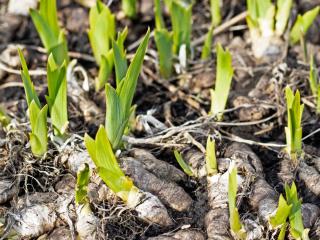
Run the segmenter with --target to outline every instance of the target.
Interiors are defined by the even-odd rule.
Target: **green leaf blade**
[[[45,153],[47,152],[48,139],[47,120],[47,116],[48,106],[46,105],[41,109],[39,108],[35,102],[36,101],[32,101],[29,108],[29,112],[32,132],[30,134],[30,142],[32,153],[36,156],[41,156]]]
[[[90,9],[89,18],[89,22],[90,28],[88,32],[89,41],[93,51],[94,56],[99,66],[101,63],[101,57],[102,55],[106,56],[111,48],[111,40],[114,39],[116,30],[115,23],[115,16],[111,12],[109,8],[99,0],[98,0],[95,6]]]
[[[211,19],[212,26],[214,27],[218,26],[221,22],[220,2],[222,2],[219,0],[210,0]]]
[[[127,202],[130,194],[138,195],[138,190],[133,184],[132,180],[125,176],[118,163],[114,154],[105,129],[103,126],[100,126],[96,136],[95,140],[87,135],[84,136],[85,145],[88,151],[90,156],[95,164],[97,168],[99,175],[111,190],[119,196],[123,201]]]
[[[231,85],[232,78],[233,76],[232,57],[229,51],[224,51],[221,45],[219,43],[217,46],[217,61],[216,80],[214,94],[212,97],[211,114],[216,115],[217,115],[218,120],[221,120],[222,116],[222,112],[224,111],[228,98],[229,93]]]
[[[159,30],[155,30],[155,35],[154,37],[156,45],[158,52],[159,63],[160,73],[166,79],[170,77],[172,73],[173,65],[173,56],[172,49],[173,45],[172,40],[172,36],[166,29],[163,29]]]
[[[68,125],[67,99],[67,91],[66,68],[66,64],[65,62],[60,66],[57,65],[52,54],[51,54],[48,59],[47,67],[48,89],[49,94],[46,98],[49,106],[50,115],[54,129],[55,135],[62,136],[64,135],[67,129]]]
[[[137,13],[135,12],[137,11],[136,8],[136,0],[122,0],[122,9],[126,16],[131,18],[135,18]]]
[[[106,120],[105,124],[107,133],[110,141],[114,149],[119,146],[118,139],[119,139],[118,135],[120,134],[122,138],[121,126],[122,126],[125,119],[123,114],[123,110],[121,105],[119,97],[113,87],[108,84],[106,86]]]
[[[113,41],[113,54],[115,64],[116,82],[117,86],[119,85],[121,80],[124,79],[125,76],[128,68],[128,66],[126,58],[126,54],[124,50],[123,41],[119,41],[117,42]]]
[[[275,27],[276,31],[276,33],[278,36],[282,36],[284,33],[289,19],[293,1],[291,0],[278,0],[277,3],[276,23]]]
[[[308,11],[302,15],[299,14],[295,23],[292,28],[290,32],[290,42],[292,45],[296,43],[305,35],[315,19],[319,13],[320,9],[320,7],[318,6]]]
[[[207,173],[208,175],[212,175],[218,173],[217,161],[216,156],[215,141],[209,136],[207,140],[206,149],[206,165]]]
[[[189,165],[185,162],[180,153],[176,150],[174,150],[174,155],[176,159],[180,166],[187,175],[192,177],[193,175],[194,177],[194,174],[191,169]]]
[[[31,102],[34,100],[38,107],[40,108],[41,105],[38,97],[35,91],[34,86],[31,80],[29,72],[25,59],[21,50],[19,48],[18,51],[20,58],[21,66],[22,64],[21,76],[23,83],[26,96],[26,98],[28,106],[30,106]]]
[[[211,54],[211,49],[213,34],[213,29],[214,29],[212,25],[209,30],[206,37],[204,45],[202,49],[201,58],[203,60],[205,60],[209,58]]]
[[[89,166],[86,162],[84,165],[84,168],[79,170],[77,174],[77,180],[75,194],[75,200],[76,204],[81,205],[79,204],[84,204],[88,202],[87,195],[87,188],[90,181],[90,171]]]
[[[128,118],[130,114],[130,110],[132,103],[133,97],[136,89],[137,83],[138,78],[141,70],[144,58],[147,48],[149,40],[150,35],[150,31],[149,28],[145,36],[137,50],[135,55],[129,67],[122,85],[118,90],[118,85],[117,88],[117,92],[119,96],[121,104],[121,107],[124,112],[124,117]]]
[[[292,205],[288,204],[287,203],[282,194],[281,194],[279,198],[279,201],[277,210],[274,216],[271,216],[269,221],[272,227],[275,228],[282,226],[286,224],[286,220],[288,217],[291,211]]]

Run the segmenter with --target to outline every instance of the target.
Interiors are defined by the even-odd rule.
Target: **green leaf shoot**
[[[89,18],[89,23],[90,27],[88,31],[88,35],[89,39],[93,52],[96,61],[100,66],[101,62],[102,55],[107,55],[111,47],[111,42],[114,38],[116,33],[115,26],[115,17],[110,10],[101,0],[97,0],[96,5],[90,9]]]
[[[97,63],[100,67],[98,76],[95,81],[95,87],[97,91],[104,87],[112,71],[114,62],[113,58],[112,43],[115,37],[116,31],[115,17],[110,10],[101,0],[97,0],[96,4],[90,9],[89,18],[89,23],[90,27],[88,31],[88,35],[91,47],[95,58]]]
[[[284,223],[281,228],[277,239],[280,240],[284,240],[286,235],[287,225],[289,224],[285,223]]]
[[[107,133],[110,141],[112,145],[113,149],[119,148],[122,142],[122,138],[130,117],[132,110],[132,103],[137,84],[137,81],[141,70],[144,57],[149,41],[150,32],[149,29],[136,52],[131,63],[128,68],[124,78],[118,84],[115,90],[111,85],[107,84],[106,87],[106,122],[105,124]],[[121,72],[119,69],[115,71]]]
[[[278,36],[282,36],[284,33],[286,29],[287,24],[289,19],[292,6],[292,0],[277,0],[277,7],[276,20],[275,29],[276,33]]]
[[[184,44],[186,47],[188,53],[190,51],[191,43],[192,18],[192,10],[193,4],[189,2],[182,0],[174,0],[171,2],[170,11],[171,18],[173,37],[173,51],[175,54],[179,54],[180,49]]]
[[[284,225],[286,225],[286,221],[291,211],[292,205],[287,204],[287,203],[282,194],[281,194],[279,198],[279,201],[277,210],[275,214],[276,215],[271,216],[269,220],[270,223],[273,228],[281,227]]]
[[[270,0],[263,1],[255,0],[247,0],[247,4],[248,12],[247,21],[249,29],[251,33],[251,36],[254,36],[253,33],[262,36],[267,37],[272,35],[273,34],[274,26],[275,7]]]
[[[217,55],[216,78],[215,86],[215,90],[211,90],[211,114],[218,117],[216,118],[220,121],[222,119],[224,110],[227,102],[230,89],[231,85],[231,81],[233,76],[232,57],[229,51],[224,51],[221,45],[219,43],[216,48]]]
[[[316,113],[319,114],[320,112],[320,86],[318,74],[317,68],[314,61],[314,57],[312,55],[310,58],[310,63],[309,80],[309,84],[313,95],[316,99]]]
[[[236,206],[236,198],[238,185],[237,180],[237,170],[234,162],[232,161],[230,164],[229,169],[228,194],[229,217],[230,227],[232,232],[240,239],[246,239],[246,233],[241,223],[240,216],[238,210]]]
[[[192,177],[193,175],[194,177],[194,174],[191,169],[190,167],[184,160],[180,153],[176,150],[174,150],[174,155],[176,159],[180,166],[187,175]]]
[[[126,16],[131,18],[135,18],[137,14],[136,4],[136,0],[122,0],[122,9]]]
[[[30,106],[31,102],[34,100],[38,107],[42,106],[41,105],[38,97],[35,91],[33,83],[32,83],[28,68],[24,57],[22,52],[19,48],[18,51],[22,68],[21,72],[21,76],[23,83],[26,96],[26,98],[28,106]]]
[[[113,152],[113,150],[105,129],[102,125],[100,127],[96,135],[95,141],[89,135],[85,134],[84,141],[88,152],[92,160],[96,166],[99,175],[109,188],[119,197],[125,202],[134,201],[131,199],[137,199],[139,190],[135,187],[131,179],[125,176],[125,175],[121,169]]]
[[[46,98],[49,108],[50,115],[55,135],[59,136],[63,136],[66,132],[68,125],[67,100],[67,90],[66,69],[66,65],[65,61],[60,67],[55,61],[52,54],[50,54],[48,59],[47,68],[48,93],[48,95]]]
[[[109,78],[111,74],[113,66],[113,50],[109,50],[109,52],[105,55],[101,55],[101,59],[98,76],[99,77],[95,78],[95,90],[98,91],[105,85]]]
[[[265,1],[255,0],[247,0],[247,4],[248,14],[246,18],[249,30],[252,43],[252,49],[255,57],[260,58],[268,54],[275,42],[280,42],[287,27],[290,14],[292,6],[292,0],[277,0],[276,5],[270,0]]]
[[[285,188],[286,197],[288,204],[292,205],[291,211],[289,216],[290,228],[290,234],[296,239],[300,239],[305,240],[309,239],[308,236],[308,232],[309,230],[304,228],[303,224],[301,206],[301,201],[298,197],[297,189],[295,183],[293,182],[290,188],[286,183]]]
[[[155,25],[157,30],[160,30],[165,28],[164,20],[163,19],[162,12],[161,1],[159,0],[155,0],[154,3],[154,9],[155,21]]]
[[[302,15],[299,14],[296,21],[293,26],[290,32],[290,42],[292,45],[296,43],[305,35],[315,19],[319,13],[320,7],[318,6],[308,11]]]
[[[39,108],[35,102],[36,101],[32,101],[29,107],[29,113],[32,131],[29,135],[30,137],[30,141],[31,149],[34,155],[37,156],[42,156],[47,150],[48,141],[47,132],[48,132],[47,127],[47,118],[48,106],[46,105],[41,109]]]
[[[207,140],[206,147],[206,164],[207,174],[210,176],[218,173],[217,161],[216,157],[215,140],[213,139],[209,136]]]
[[[4,127],[6,127],[11,121],[10,117],[7,114],[5,110],[1,105],[0,108],[0,124]]]
[[[88,203],[87,192],[87,188],[90,181],[90,171],[89,166],[86,162],[78,172],[77,175],[77,180],[75,192],[75,201],[77,205],[85,204]]]
[[[118,33],[118,36],[116,41],[113,41],[113,55],[115,67],[116,80],[116,84],[117,86],[120,85],[120,81],[123,80],[126,74],[128,67],[126,56],[126,52],[124,48],[124,42],[126,38],[128,31],[128,29],[126,28],[120,33]]]
[[[172,40],[172,34],[167,31],[167,29],[159,29],[161,30],[156,29],[154,37],[156,45],[158,52],[159,63],[160,73],[164,78],[168,78],[171,76],[173,67],[173,58],[172,49],[173,45]]]
[[[221,14],[220,10],[221,6],[220,5],[222,1],[218,0],[210,0],[210,4],[211,18],[211,25],[214,27],[218,26],[221,22]]]
[[[22,67],[21,76],[23,83],[26,96],[31,127],[30,139],[30,143],[32,152],[35,156],[41,156],[47,152],[48,139],[47,134],[48,133],[47,126],[47,115],[48,107],[46,104],[41,110],[41,105],[38,97],[36,93],[32,82],[30,76],[25,59],[20,49],[18,49],[19,54]]]
[[[40,0],[40,10],[30,9],[30,15],[39,35],[43,45],[46,49],[49,54],[53,53],[56,62],[61,65],[64,60],[68,65],[69,61],[67,46],[67,42],[65,37],[64,30],[59,27],[58,23],[56,3],[56,0]]]
[[[211,26],[206,36],[206,38],[202,49],[201,58],[202,60],[206,60],[210,57],[211,53],[211,48],[213,35],[213,31],[214,27],[212,26]]]
[[[165,27],[165,26],[161,11],[161,4],[160,0],[155,0],[154,2],[155,6],[154,8],[155,20],[156,28],[154,34],[154,38],[156,45],[158,53],[158,55],[159,67],[161,76],[167,79],[171,76],[173,67],[173,38],[172,33],[168,31]]]
[[[286,149],[291,158],[294,160],[301,154],[302,150],[302,129],[301,124],[303,111],[304,107],[304,103],[300,105],[300,93],[297,89],[295,96],[292,91],[289,87],[286,87],[287,114],[288,122],[287,127],[285,128],[287,148]]]

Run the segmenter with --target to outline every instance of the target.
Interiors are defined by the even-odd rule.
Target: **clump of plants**
[[[310,10],[303,14],[304,15],[299,14],[296,21],[293,26],[290,32],[290,44],[295,44],[300,41],[301,46],[304,54],[304,61],[307,62],[308,58],[308,54],[306,45],[304,37],[306,34],[308,30],[316,18],[319,13],[320,9],[320,7],[319,6]]]
[[[161,225],[162,226],[167,226],[173,224],[165,208],[157,197],[146,192],[142,191],[135,186],[130,178],[126,176],[121,169],[114,154],[110,140],[106,130],[103,126],[100,126],[96,136],[95,140],[86,134],[84,138],[85,144],[90,156],[97,168],[98,174],[106,184],[128,207],[136,210],[139,217],[149,222]]]
[[[229,94],[230,89],[231,85],[231,81],[233,76],[232,57],[229,51],[224,51],[221,45],[219,43],[216,48],[217,56],[216,74],[215,89],[211,91],[211,109],[210,114],[216,116],[217,120],[222,120],[223,115]]]
[[[31,124],[30,143],[31,148],[33,155],[41,157],[47,152],[48,138],[47,119],[48,105],[42,107],[30,77],[29,71],[24,57],[20,49],[18,49],[19,54],[22,67],[21,73],[21,77],[23,82],[26,98],[28,106],[28,112]]]
[[[52,53],[55,61],[60,66],[65,60],[67,65],[69,62],[67,43],[64,30],[59,27],[57,13],[56,0],[40,0],[40,6],[39,10],[30,9],[30,15],[40,37],[42,43],[46,50],[47,50],[48,54]]]
[[[247,10],[248,8],[247,24],[249,28],[252,45],[252,50],[255,57],[260,58],[267,56],[272,57],[279,55],[282,51],[281,47],[284,43],[283,40],[290,15],[293,2],[292,0],[277,0],[275,6],[271,0],[264,1],[254,0],[247,0]],[[319,11],[319,6],[301,15],[299,14],[297,19],[290,32],[290,44],[292,45],[302,39],[313,22]]]
[[[116,89],[107,83],[105,89],[106,93],[106,120],[105,124],[107,133],[113,149],[118,149],[122,144],[122,137],[128,124],[128,122],[134,110],[132,106],[132,102],[135,91],[136,90],[137,82],[142,66],[149,39],[150,32],[149,29],[137,50],[133,59],[128,68],[127,66],[126,57],[123,49],[119,43],[124,38],[119,37],[117,42],[113,41],[114,54],[116,65],[115,63],[116,75]]]
[[[310,229],[305,229],[303,225],[301,205],[302,200],[298,198],[297,189],[294,181],[291,186],[285,184],[285,192],[286,200],[281,193],[279,200],[278,207],[274,215],[270,217],[269,221],[271,225],[274,229],[281,228],[278,236],[278,240],[284,240],[285,238],[287,227],[290,226],[289,230],[290,234],[293,239],[302,240],[309,240],[308,234]],[[290,223],[288,225],[287,221]]]
[[[155,20],[156,24],[155,35],[155,40],[158,52],[159,64],[160,72],[163,77],[168,78],[171,76],[173,67],[173,55],[179,56],[180,65],[185,68],[187,64],[187,56],[190,55],[191,49],[192,12],[193,2],[188,0],[177,0],[165,1],[166,6],[169,10],[171,19],[172,29],[171,33],[168,31],[165,25],[162,17],[160,0],[155,0]]]
[[[282,43],[281,38],[285,32],[288,21],[290,15],[292,4],[292,0],[277,0],[276,5],[273,4],[271,0],[262,1],[256,0],[247,0],[247,10],[248,8],[247,24],[249,28],[252,45],[252,50],[255,57],[260,58],[264,56],[269,56],[278,55],[280,52],[280,46]]]
[[[94,6],[90,9],[89,20],[90,27],[88,31],[88,35],[95,59],[100,68],[98,76],[95,81],[95,87],[97,91],[104,87],[112,71],[114,62],[113,60],[112,43],[116,35],[116,31],[115,16],[111,12],[109,8],[100,0],[98,0]]]
[[[286,150],[290,157],[292,159],[296,161],[299,156],[301,155],[302,151],[302,128],[301,124],[303,111],[304,107],[304,104],[300,104],[300,93],[298,89],[295,94],[295,96],[292,91],[289,87],[286,87],[285,94],[286,94],[287,108],[287,117],[288,121],[287,126],[285,129],[286,137],[286,141],[287,145]]]
[[[303,14],[304,15],[299,14],[290,32],[290,40],[291,44],[295,44],[296,43],[305,35],[312,24],[319,13],[320,9],[320,7],[319,6],[310,10]]]

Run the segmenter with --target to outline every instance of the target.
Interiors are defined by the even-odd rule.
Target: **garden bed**
[[[279,55],[259,58],[254,56],[246,20],[246,1],[225,0],[221,9],[222,21],[214,30],[210,53],[206,60],[201,60],[201,51],[211,20],[209,0],[195,1],[192,12],[191,53],[185,70],[176,62],[175,70],[169,79],[163,78],[159,71],[157,49],[154,39],[155,20],[153,10],[153,1],[139,0],[137,17],[132,19],[125,16],[118,1],[110,1],[110,11],[115,14],[117,31],[122,31],[127,25],[128,33],[125,43],[128,59],[132,59],[148,29],[152,30],[133,100],[136,107],[134,120],[130,125],[130,131],[123,138],[123,145],[114,152],[121,169],[139,190],[140,201],[132,206],[121,200],[103,181],[86,148],[84,140],[85,133],[94,140],[100,126],[105,124],[106,106],[106,94],[104,90],[96,91],[95,80],[99,71],[88,37],[89,21],[89,8],[76,1],[66,0],[57,1],[59,23],[65,30],[70,60],[75,60],[71,80],[67,84],[68,129],[64,138],[57,138],[50,123],[48,129],[48,148],[44,155],[35,158],[31,148],[29,134],[31,130],[27,102],[20,73],[21,65],[17,48],[21,49],[27,63],[30,75],[40,102],[44,106],[48,92],[46,65],[48,56],[30,17],[8,13],[8,0],[0,0],[0,104],[6,115],[1,119],[0,137],[0,239],[74,239],[84,230],[87,235],[82,239],[142,239],[159,240],[236,239],[229,226],[228,197],[224,184],[231,163],[235,163],[240,178],[236,205],[248,239],[277,239],[280,229],[273,229],[269,223],[269,217],[277,208],[280,193],[285,196],[285,185],[295,183],[300,198],[303,223],[310,239],[320,239],[320,126],[316,100],[312,93],[309,82],[309,61],[304,61],[304,53],[300,44],[289,45],[288,31],[282,39]],[[227,104],[221,122],[209,113],[211,104],[210,91],[215,85],[217,60],[215,47],[218,43],[230,51],[234,73]],[[302,119],[302,153],[294,164],[287,154],[285,128],[288,122],[285,90],[288,85],[294,91],[299,90],[304,108]],[[82,210],[75,201],[77,174],[83,163],[87,163],[92,171],[87,191],[87,199],[91,211],[88,219],[83,217],[85,224],[79,223]],[[319,14],[304,37],[309,54],[314,53],[314,64],[319,78],[320,54],[320,16]],[[206,147],[208,136],[215,140],[218,177],[214,179],[206,173]],[[297,15],[320,5],[319,0],[307,1],[294,1],[288,25],[292,26]],[[192,171],[192,177],[185,173],[175,158],[174,149],[179,152]],[[113,86],[117,85],[116,76],[113,72],[107,81]],[[169,11],[163,11],[164,21],[170,26]],[[284,239],[293,239],[288,226]]]

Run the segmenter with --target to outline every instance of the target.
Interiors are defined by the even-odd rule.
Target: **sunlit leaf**
[[[174,150],[174,154],[176,159],[180,166],[186,174],[190,176],[194,176],[194,175],[189,165],[185,162],[180,153],[176,150]]]
[[[214,27],[218,26],[221,22],[221,16],[220,7],[221,9],[220,3],[223,1],[219,0],[210,0],[211,19],[212,26]]]
[[[277,0],[277,5],[276,22],[275,27],[276,33],[278,36],[282,36],[285,31],[290,15],[292,4],[292,0]]]
[[[84,168],[80,169],[77,174],[77,180],[75,194],[75,200],[76,204],[83,204],[87,203],[87,189],[90,179],[90,171],[89,167],[87,163],[85,163],[84,166]]]
[[[65,37],[63,29],[60,28],[58,22],[56,3],[56,0],[40,0],[40,10],[30,9],[30,15],[38,33],[43,44],[49,54],[52,53],[54,56],[56,62],[60,65],[65,61],[67,65],[69,61],[67,46],[67,41]]]
[[[130,194],[138,194],[138,190],[133,184],[132,180],[125,176],[118,163],[114,154],[105,129],[103,126],[100,126],[96,136],[95,140],[90,137],[86,134],[84,138],[85,145],[89,153],[89,154],[97,168],[99,175],[109,188],[120,197],[121,197],[123,201],[127,202]]]
[[[27,101],[30,120],[31,125],[30,142],[32,153],[36,156],[42,156],[47,150],[48,141],[47,138],[47,115],[48,107],[46,104],[41,110],[41,105],[37,95],[34,89],[24,57],[20,49],[18,49],[19,54],[22,67],[21,73],[21,77],[23,82],[24,87]]]
[[[173,47],[172,40],[172,36],[166,29],[163,29],[159,30],[155,30],[155,35],[154,37],[158,52],[159,63],[160,73],[164,78],[168,78],[172,75],[173,62],[172,45]]]
[[[279,227],[280,226],[285,225],[287,219],[290,213],[292,206],[292,205],[287,204],[287,203],[282,194],[281,194],[279,198],[279,201],[277,210],[274,216],[270,217],[270,219],[269,221],[272,227],[275,228]]]
[[[293,44],[297,43],[307,32],[310,27],[319,13],[320,7],[318,6],[308,11],[302,15],[299,14],[295,23],[292,28],[290,32],[290,43]]]
[[[215,90],[210,93],[212,93],[211,98],[211,114],[217,117],[218,121],[222,119],[222,113],[224,110],[227,102],[230,89],[231,85],[231,81],[233,76],[232,57],[229,51],[224,51],[221,45],[219,43],[216,48],[217,54],[216,79],[215,86]]]
[[[65,62],[60,66],[56,63],[52,54],[49,55],[47,66],[47,71],[48,91],[48,95],[46,98],[49,108],[50,115],[55,134],[60,136],[64,135],[67,129],[68,125],[67,99],[67,91],[66,68],[66,64]]]
[[[217,166],[216,153],[215,144],[215,140],[213,139],[209,136],[207,140],[206,149],[206,164],[207,174],[210,175],[216,174],[218,171]]]
[[[89,18],[89,23],[90,27],[88,31],[88,34],[90,42],[96,62],[100,65],[101,61],[102,55],[106,56],[111,48],[111,41],[114,39],[116,31],[115,28],[115,17],[110,10],[101,0],[97,0],[96,5],[90,9]]]
[[[201,58],[203,60],[205,60],[209,58],[211,54],[211,49],[213,34],[213,29],[214,29],[212,25],[209,30],[206,36],[206,38],[202,49]]]
[[[122,9],[126,16],[127,16],[131,18],[135,18],[137,13],[135,12],[137,11],[136,8],[136,0],[122,0]]]
[[[135,55],[125,74],[125,76],[122,80],[118,80],[117,84],[116,89],[107,84],[106,87],[106,121],[105,126],[113,149],[117,149],[121,146],[122,142],[122,137],[127,126],[132,112],[132,104],[133,98],[136,88],[139,75],[141,70],[144,57],[148,44],[150,33],[149,29],[137,50]],[[114,43],[116,53],[114,58],[122,58],[120,53],[124,51],[117,43]],[[118,65],[117,70],[119,77],[123,75],[125,66],[122,63],[120,68]]]
[[[301,125],[302,117],[304,106],[302,103],[300,106],[300,93],[297,89],[295,96],[292,91],[289,87],[286,87],[287,112],[288,118],[287,116],[288,121],[287,126],[285,129],[286,134],[287,150],[288,154],[293,158],[295,158],[294,156],[298,155],[301,153],[302,149],[302,129]]]
[[[171,4],[171,9],[170,11],[172,27],[173,37],[173,53],[178,54],[182,45],[186,45],[186,48],[188,52],[190,51],[191,41],[192,16],[192,10],[193,4],[191,3],[187,3],[182,0],[178,0],[180,1],[172,1]]]
[[[285,188],[286,197],[288,204],[292,205],[292,206],[289,217],[290,227],[290,234],[296,239],[300,239],[305,240],[309,239],[308,236],[308,230],[305,229],[303,225],[302,215],[301,206],[301,201],[298,196],[297,189],[295,183],[293,182],[290,188],[286,183]]]
[[[228,197],[229,215],[229,219],[230,227],[233,233],[240,239],[246,239],[246,234],[244,229],[241,223],[240,216],[238,210],[236,206],[236,198],[238,185],[237,180],[237,169],[233,160],[230,164],[228,172],[229,172],[228,185]]]

